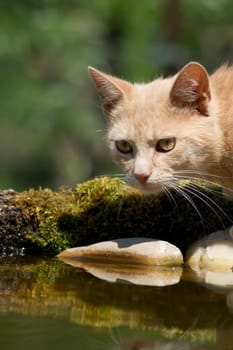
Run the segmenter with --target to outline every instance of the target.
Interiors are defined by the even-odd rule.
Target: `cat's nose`
[[[151,174],[152,173],[136,173],[135,176],[138,181],[143,185],[146,183],[149,178]]]

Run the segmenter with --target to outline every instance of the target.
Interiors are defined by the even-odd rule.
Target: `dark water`
[[[112,283],[96,277],[80,269],[65,264],[55,259],[15,258],[1,258],[0,263],[0,349],[9,350],[20,349],[29,350],[39,350],[115,349],[149,350],[198,349],[233,350],[233,286],[227,286],[225,281],[220,287],[212,284],[207,285],[193,280],[189,273],[185,272],[179,283],[162,287],[135,285],[131,283]]]

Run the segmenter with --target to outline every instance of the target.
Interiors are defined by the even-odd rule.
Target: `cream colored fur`
[[[107,141],[114,160],[123,169],[129,183],[146,193],[155,193],[165,188],[172,187],[179,179],[196,178],[221,183],[224,187],[229,188],[228,194],[233,194],[233,68],[224,66],[220,67],[210,78],[204,68],[197,63],[191,63],[186,66],[176,75],[165,79],[159,78],[147,84],[132,84],[128,82],[111,76],[91,68],[90,72],[97,88],[108,122]],[[170,152],[160,152],[155,148],[160,139],[175,138],[176,142],[175,147]],[[133,147],[133,152],[124,154],[117,150],[116,141],[126,140]],[[142,174],[146,180],[142,180]]]

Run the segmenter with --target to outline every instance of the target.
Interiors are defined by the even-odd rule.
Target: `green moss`
[[[72,213],[76,208],[74,201],[74,194],[70,191],[54,192],[48,189],[41,189],[37,190],[29,189],[31,190],[17,194],[14,203],[21,208],[26,221],[32,224],[27,228],[26,237],[33,247],[39,251],[55,253],[68,247],[70,243],[69,235],[59,232],[57,225],[57,221],[64,211]]]
[[[145,196],[134,189],[124,184],[121,180],[116,178],[103,177],[94,179],[79,185],[74,190],[62,190],[58,192],[54,192],[48,189],[31,190],[17,194],[13,203],[21,208],[26,221],[30,223],[26,231],[26,239],[39,251],[55,254],[68,247],[88,244],[99,241],[117,238],[134,236],[149,237],[167,240],[177,245],[183,252],[195,240],[206,234],[229,225],[230,221],[227,217],[233,212],[233,204],[223,200],[219,187],[211,187],[212,193],[205,187],[202,191],[204,201],[190,195],[197,207],[198,211],[183,197],[177,193],[171,193],[170,197],[163,194],[156,196]],[[209,199],[205,198],[208,194]]]

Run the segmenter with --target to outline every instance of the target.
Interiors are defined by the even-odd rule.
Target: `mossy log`
[[[145,196],[116,178],[103,177],[88,181],[69,190],[63,189],[57,192],[47,189],[30,190],[18,193],[12,190],[0,191],[0,254],[3,255],[28,253],[33,254],[49,254],[54,255],[69,247],[84,245],[105,240],[127,237],[146,237],[166,240],[178,246],[184,253],[189,245],[204,235],[228,226],[233,212],[233,203],[226,200],[222,197],[220,188],[214,186],[210,188],[202,187],[202,195],[199,199],[195,194],[189,193],[190,199],[189,201],[178,193],[171,192],[169,196],[162,194],[158,196]]]

